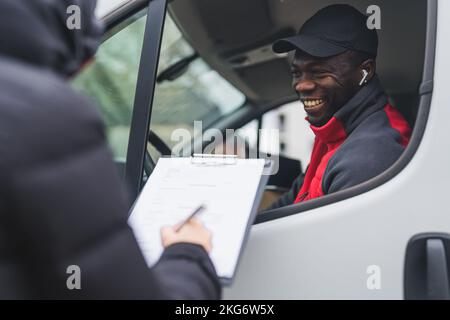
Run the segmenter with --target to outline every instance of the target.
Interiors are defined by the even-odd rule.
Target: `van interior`
[[[277,105],[277,101],[285,101],[287,97],[296,100],[291,84],[289,64],[289,56],[275,55],[271,49],[272,43],[279,38],[294,35],[305,21],[321,8],[338,2],[325,0],[304,1],[300,0],[251,0],[241,1],[219,0],[186,0],[170,2],[169,7],[170,14],[187,40],[204,60],[244,94],[254,106]],[[427,2],[423,0],[414,1],[400,0],[392,1],[352,0],[339,2],[350,4],[364,13],[370,5],[378,5],[381,10],[381,28],[378,32],[380,41],[377,63],[377,72],[394,105],[402,112],[407,120],[413,125],[417,110],[418,87],[421,82],[424,54]]]
[[[367,8],[372,5],[378,5],[381,11],[381,28],[378,32],[379,38],[379,48],[377,60],[377,72],[390,98],[391,102],[404,116],[413,128],[417,114],[419,91],[423,71],[426,31],[427,4],[425,0],[412,1],[402,0],[391,1],[383,0],[353,0],[345,1],[317,0],[312,1],[300,0],[251,0],[241,1],[219,0],[185,0],[169,2],[169,14],[185,38],[199,56],[223,77],[245,95],[247,102],[261,114],[298,99],[292,87],[290,68],[291,54],[278,55],[273,53],[271,44],[278,39],[296,34],[304,22],[316,12],[322,8],[335,3],[344,3],[352,5],[362,12],[367,13]],[[270,178],[269,185],[272,191],[266,191],[261,208],[266,206],[287,190],[294,179],[307,165],[279,156],[279,172]],[[246,123],[237,118],[235,123],[226,122],[226,128],[238,128]]]

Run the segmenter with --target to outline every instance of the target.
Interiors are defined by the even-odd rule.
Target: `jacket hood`
[[[27,63],[48,68],[61,75],[68,76],[74,74],[87,61],[94,55],[99,45],[103,30],[101,23],[95,17],[96,0],[0,0],[0,56],[11,58]],[[81,28],[70,30],[67,25],[67,21],[72,13],[68,13],[68,7],[74,4],[80,8]]]

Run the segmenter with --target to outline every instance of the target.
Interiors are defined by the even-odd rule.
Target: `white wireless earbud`
[[[363,73],[363,77],[360,83],[359,82],[359,86],[361,86],[365,83],[367,82],[367,77],[369,74],[369,72],[368,71],[363,69],[362,71]]]

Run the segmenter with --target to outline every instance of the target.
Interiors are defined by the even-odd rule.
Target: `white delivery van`
[[[233,284],[225,289],[224,298],[229,299],[430,299],[449,298],[450,234],[450,212],[447,201],[450,179],[450,86],[447,78],[450,73],[450,2],[446,0],[377,0],[381,15],[378,74],[392,102],[403,114],[413,128],[412,138],[404,153],[393,166],[380,175],[355,187],[306,202],[270,211],[262,211],[253,228]],[[138,195],[159,156],[171,154],[176,144],[170,137],[175,129],[184,128],[196,136],[194,121],[201,121],[204,130],[214,128],[224,132],[228,129],[240,129],[247,149],[264,149],[264,138],[258,135],[258,129],[275,128],[280,132],[278,149],[279,173],[270,181],[265,201],[276,198],[308,164],[311,140],[298,99],[292,89],[289,68],[289,56],[277,56],[271,52],[272,41],[295,33],[304,21],[322,7],[338,2],[351,4],[363,12],[373,3],[369,0],[251,0],[241,1],[219,0],[196,0],[108,1],[100,1],[99,13],[108,27],[95,63],[74,79],[74,85],[99,103],[106,124],[108,137],[119,169],[134,198]]]

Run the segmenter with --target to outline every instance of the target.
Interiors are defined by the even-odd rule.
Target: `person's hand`
[[[164,248],[177,243],[189,243],[196,244],[201,246],[209,253],[212,248],[212,235],[209,230],[206,229],[202,223],[195,219],[192,219],[187,223],[176,233],[177,226],[171,227],[165,227],[161,229],[161,235],[162,241]]]

